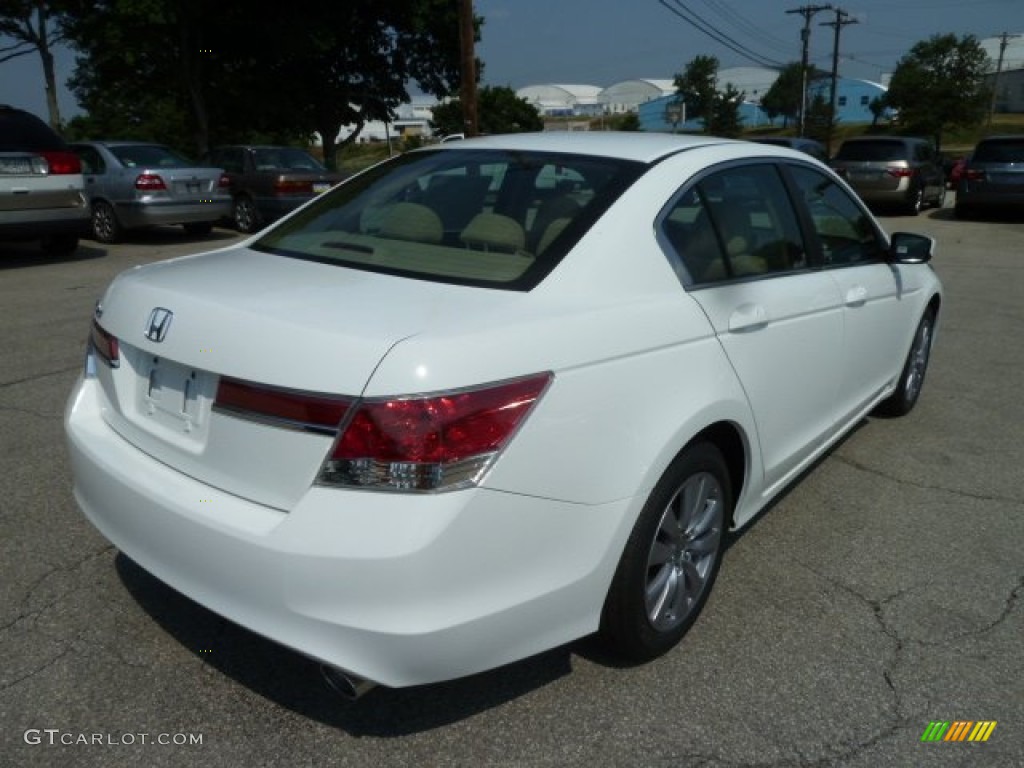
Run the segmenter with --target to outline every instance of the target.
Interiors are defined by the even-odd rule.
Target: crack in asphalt
[[[17,379],[0,383],[0,390],[5,389],[26,383],[36,381],[54,376],[60,375],[75,371],[80,371],[83,365],[79,363],[73,366],[32,375],[21,379]]]
[[[108,544],[90,553],[70,564],[54,566],[26,586],[23,596],[19,602],[21,609],[12,620],[0,626],[0,635],[13,629],[22,622],[34,621],[60,601],[83,588],[77,585],[61,592],[40,606],[29,610],[28,605],[39,588],[55,574],[69,574],[77,570],[90,561],[95,559],[114,549],[113,545]]]
[[[866,465],[854,459],[837,453],[833,458],[838,461],[857,470],[883,478],[901,485],[906,485],[925,490],[932,490],[944,492],[963,498],[982,501],[992,501],[1020,505],[1024,505],[1024,499],[997,495],[987,495],[974,493],[941,485],[924,483],[896,476]]]
[[[27,408],[12,406],[0,405],[0,412],[9,412],[26,414],[44,420],[53,418],[56,414],[54,413],[45,413]]]
[[[48,669],[70,653],[72,649],[66,646],[59,654],[47,660],[41,665],[30,670],[21,676],[7,683],[0,686],[0,692],[10,689],[32,678]]]

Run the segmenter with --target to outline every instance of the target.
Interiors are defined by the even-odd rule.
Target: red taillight
[[[969,181],[985,181],[985,174],[984,170],[973,168],[967,168],[962,173],[962,177]]]
[[[152,191],[167,190],[165,182],[160,175],[148,173],[143,173],[138,176],[135,182],[135,188],[141,191]]]
[[[226,190],[230,188],[231,183],[230,179],[228,175],[222,173],[218,181],[218,188],[222,190]]]
[[[888,168],[887,171],[890,175],[896,178],[905,178],[913,176],[913,170],[908,168],[900,168]]]
[[[99,326],[98,322],[94,320],[91,327],[90,336],[90,344],[100,358],[112,368],[117,368],[119,365],[119,350],[118,339]]]
[[[318,478],[321,484],[389,490],[428,491],[457,488],[475,484],[518,428],[551,379],[551,373],[543,374],[487,387],[426,397],[363,401],[358,405],[335,444]]]
[[[292,180],[278,178],[274,184],[274,193],[280,195],[313,195],[313,190],[312,181]]]
[[[38,153],[47,160],[48,172],[52,175],[56,175],[77,174],[81,173],[81,162],[79,157],[73,153],[65,151],[43,151]]]
[[[220,378],[214,407],[246,417],[260,418],[288,424],[334,435],[352,403],[352,399],[299,392],[256,385],[229,378]]]

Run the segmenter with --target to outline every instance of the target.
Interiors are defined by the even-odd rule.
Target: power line
[[[706,21],[687,7],[679,0],[674,0],[676,8],[666,0],[658,0],[662,6],[700,31],[746,59],[766,68],[780,68],[785,65],[779,62],[760,55],[736,41]]]
[[[785,55],[791,55],[792,47],[790,42],[774,36],[766,34],[764,30],[758,27],[720,0],[703,0],[707,5],[726,22],[770,48]]]

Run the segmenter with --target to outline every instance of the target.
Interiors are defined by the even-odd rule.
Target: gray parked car
[[[955,211],[957,216],[963,218],[980,213],[986,210],[1007,209],[1024,210],[1024,136],[996,136],[983,139],[978,143],[973,152],[966,160],[958,182]]]
[[[75,143],[70,146],[81,159],[86,193],[90,200],[92,231],[97,240],[107,243],[117,242],[127,229],[159,225],[183,225],[187,233],[197,235],[208,234],[214,223],[232,212],[228,178],[220,168],[200,167],[168,147],[159,144],[128,141],[93,141]]]
[[[888,206],[896,207],[911,215],[916,215],[928,204],[941,208],[945,199],[945,182],[940,158],[930,141],[922,138],[895,136],[864,136],[844,140],[830,164],[849,183],[866,204],[877,207]]]

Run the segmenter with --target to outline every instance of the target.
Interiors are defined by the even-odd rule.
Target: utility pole
[[[826,147],[830,157],[831,155],[833,134],[837,104],[837,92],[839,45],[841,28],[846,25],[858,23],[856,19],[849,18],[849,13],[839,8],[835,8],[835,21],[821,23],[822,26],[830,26],[834,28],[834,36],[831,81],[830,108],[827,127]]]
[[[805,129],[807,105],[807,91],[810,27],[811,18],[819,11],[833,9],[830,4],[802,6],[798,8],[787,10],[786,14],[801,14],[804,18],[804,26],[801,31],[802,49],[801,67],[802,71],[801,98],[801,106],[799,116],[799,136],[804,137]]]
[[[1022,36],[1018,34],[1010,34],[1004,31],[1000,36],[1000,43],[998,61],[996,71],[993,80],[992,97],[987,121],[987,125],[991,125],[997,102],[999,81],[1004,59],[1005,51],[1011,38]]]
[[[477,136],[479,132],[475,53],[474,47],[475,36],[473,4],[472,0],[460,0],[459,18],[460,30],[461,78],[461,99],[463,111],[465,137]]]

